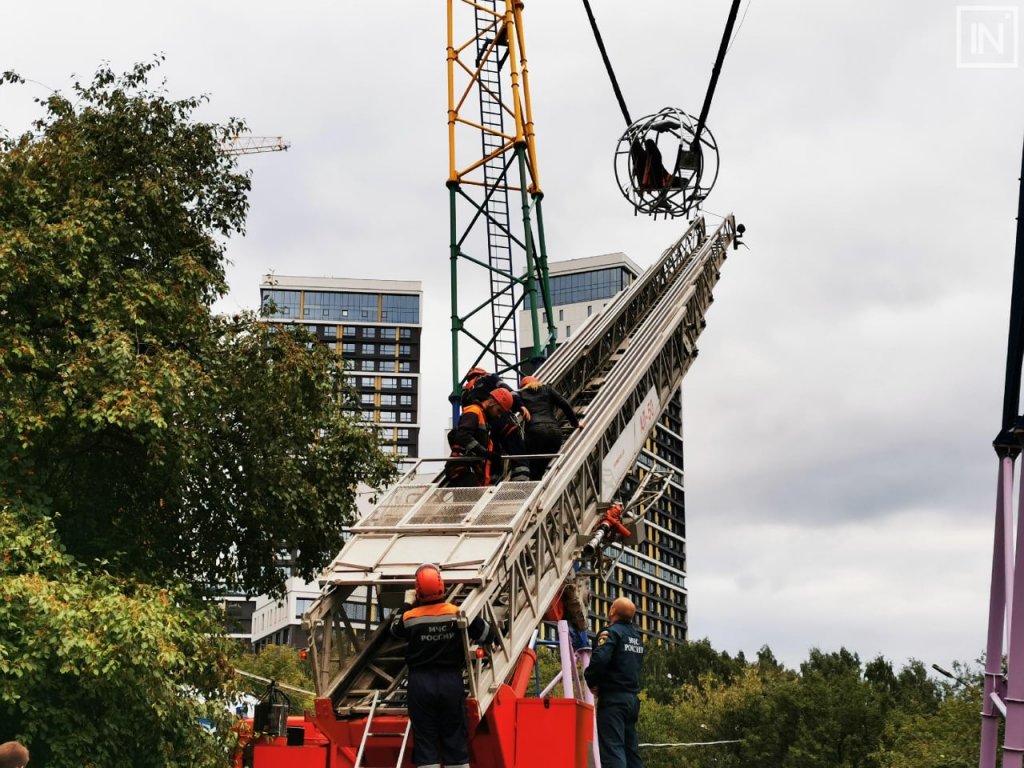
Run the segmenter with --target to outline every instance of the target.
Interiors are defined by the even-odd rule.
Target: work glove
[[[474,440],[469,443],[466,448],[466,454],[491,461],[496,462],[501,460],[501,454],[484,448],[480,443]]]

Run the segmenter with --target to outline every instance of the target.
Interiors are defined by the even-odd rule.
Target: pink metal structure
[[[979,768],[996,768],[998,761],[999,716],[1005,717],[1002,767],[1007,768],[1024,768],[1024,524],[1018,519],[1014,546],[1014,522],[1024,504],[1024,482],[1020,486],[1016,507],[1014,503],[1014,482],[1016,462],[1024,442],[1024,417],[1019,414],[1022,371],[1024,364],[1024,154],[1022,154],[1021,189],[1019,198],[1002,424],[994,445],[999,460],[989,617],[985,668]],[[1004,632],[1007,628],[1006,671],[1003,670]]]

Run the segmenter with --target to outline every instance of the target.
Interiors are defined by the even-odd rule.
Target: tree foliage
[[[299,689],[312,692],[315,688],[312,666],[308,659],[301,658],[298,649],[287,645],[276,645],[270,644],[256,652],[246,648],[240,648],[232,658],[235,669]],[[313,697],[285,688],[284,692],[290,702],[290,713],[297,715],[313,710]],[[238,690],[259,698],[263,696],[267,689],[267,684],[240,674],[236,676],[235,685]]]
[[[204,97],[176,99],[149,83],[159,58],[119,75],[104,65],[91,81],[39,101],[42,115],[25,135],[0,138],[0,721],[5,736],[24,739],[39,763],[56,767],[222,765],[225,745],[198,725],[224,711],[229,666],[217,617],[201,598],[211,587],[270,592],[284,583],[275,559],[286,550],[293,570],[309,576],[340,548],[359,482],[378,488],[395,470],[375,439],[345,408],[352,403],[339,358],[298,330],[275,332],[251,312],[223,318],[211,310],[225,291],[225,249],[229,237],[243,232],[250,181],[220,149],[225,139],[245,130],[237,119],[220,126],[194,119]],[[0,85],[15,88],[19,76],[6,72]]]
[[[645,691],[640,720],[641,741],[656,743],[730,742],[698,747],[648,748],[644,756],[648,768],[695,768],[699,766],[787,768],[923,768],[936,765],[956,768],[977,763],[980,699],[980,686],[953,687],[930,680],[921,662],[912,659],[898,672],[881,656],[864,665],[857,655],[844,648],[834,653],[813,649],[797,671],[784,669],[765,646],[754,664],[716,652],[706,640],[655,650],[645,667]],[[670,683],[659,678],[672,669]]]
[[[191,119],[202,98],[175,100],[146,88],[154,63],[142,64],[120,77],[103,67],[90,85],[74,84],[74,99],[55,94],[44,101],[46,112],[31,133],[6,142],[0,161],[0,377],[5,406],[0,414],[0,503],[20,496],[50,510],[65,547],[81,560],[106,559],[112,572],[159,582],[187,580],[264,592],[282,583],[272,560],[282,549],[299,553],[293,566],[309,576],[337,551],[353,509],[356,483],[378,486],[394,469],[378,450],[375,437],[344,411],[346,391],[338,357],[298,333],[274,333],[249,312],[228,319],[211,314],[212,302],[224,293],[225,238],[243,229],[249,180],[220,149],[225,138],[245,129],[237,120],[220,127]]]
[[[94,767],[223,766],[230,740],[225,729],[214,735],[200,727],[200,719],[218,723],[227,712],[215,702],[223,698],[227,647],[220,637],[218,617],[184,588],[153,587],[119,578],[94,568],[85,570],[59,548],[51,521],[33,516],[15,504],[0,511],[0,541],[4,557],[0,558],[0,719],[4,738],[17,737],[30,747],[34,764],[60,767]]]

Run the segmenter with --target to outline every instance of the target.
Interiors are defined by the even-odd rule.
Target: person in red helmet
[[[561,423],[555,412],[560,411],[574,429],[582,428],[582,423],[577,417],[569,401],[555,389],[533,376],[525,376],[520,383],[521,387],[519,395],[531,414],[531,420],[526,424],[524,439],[527,454],[550,454],[559,453],[563,440]],[[550,458],[529,459],[530,480],[541,480],[551,460]]]
[[[391,631],[394,636],[407,641],[406,658],[408,669],[408,709],[413,735],[413,764],[419,768],[444,765],[448,768],[469,768],[468,735],[463,677],[466,660],[461,634],[458,625],[458,607],[445,601],[445,586],[439,567],[425,563],[416,570],[414,595],[406,594],[406,602],[392,620]],[[481,644],[492,644],[497,637],[494,628],[481,617],[476,617],[468,626],[469,638]]]
[[[501,453],[498,446],[503,446],[510,455],[523,455],[526,451],[517,423],[507,417],[514,406],[514,395],[506,388],[495,388],[484,398],[468,404],[463,408],[458,424],[447,434],[453,460],[470,458],[474,461],[457,460],[446,462],[445,473],[448,486],[457,487],[486,486],[500,473]],[[529,469],[527,463],[521,460],[513,463],[510,480],[529,480]]]

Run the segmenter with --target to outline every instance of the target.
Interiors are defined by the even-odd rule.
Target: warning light
[[[308,649],[303,648],[305,649],[300,649],[298,654],[300,659],[305,661],[308,657]]]
[[[477,659],[481,659],[485,656],[485,652],[483,648],[477,647],[475,650],[475,655]]]

